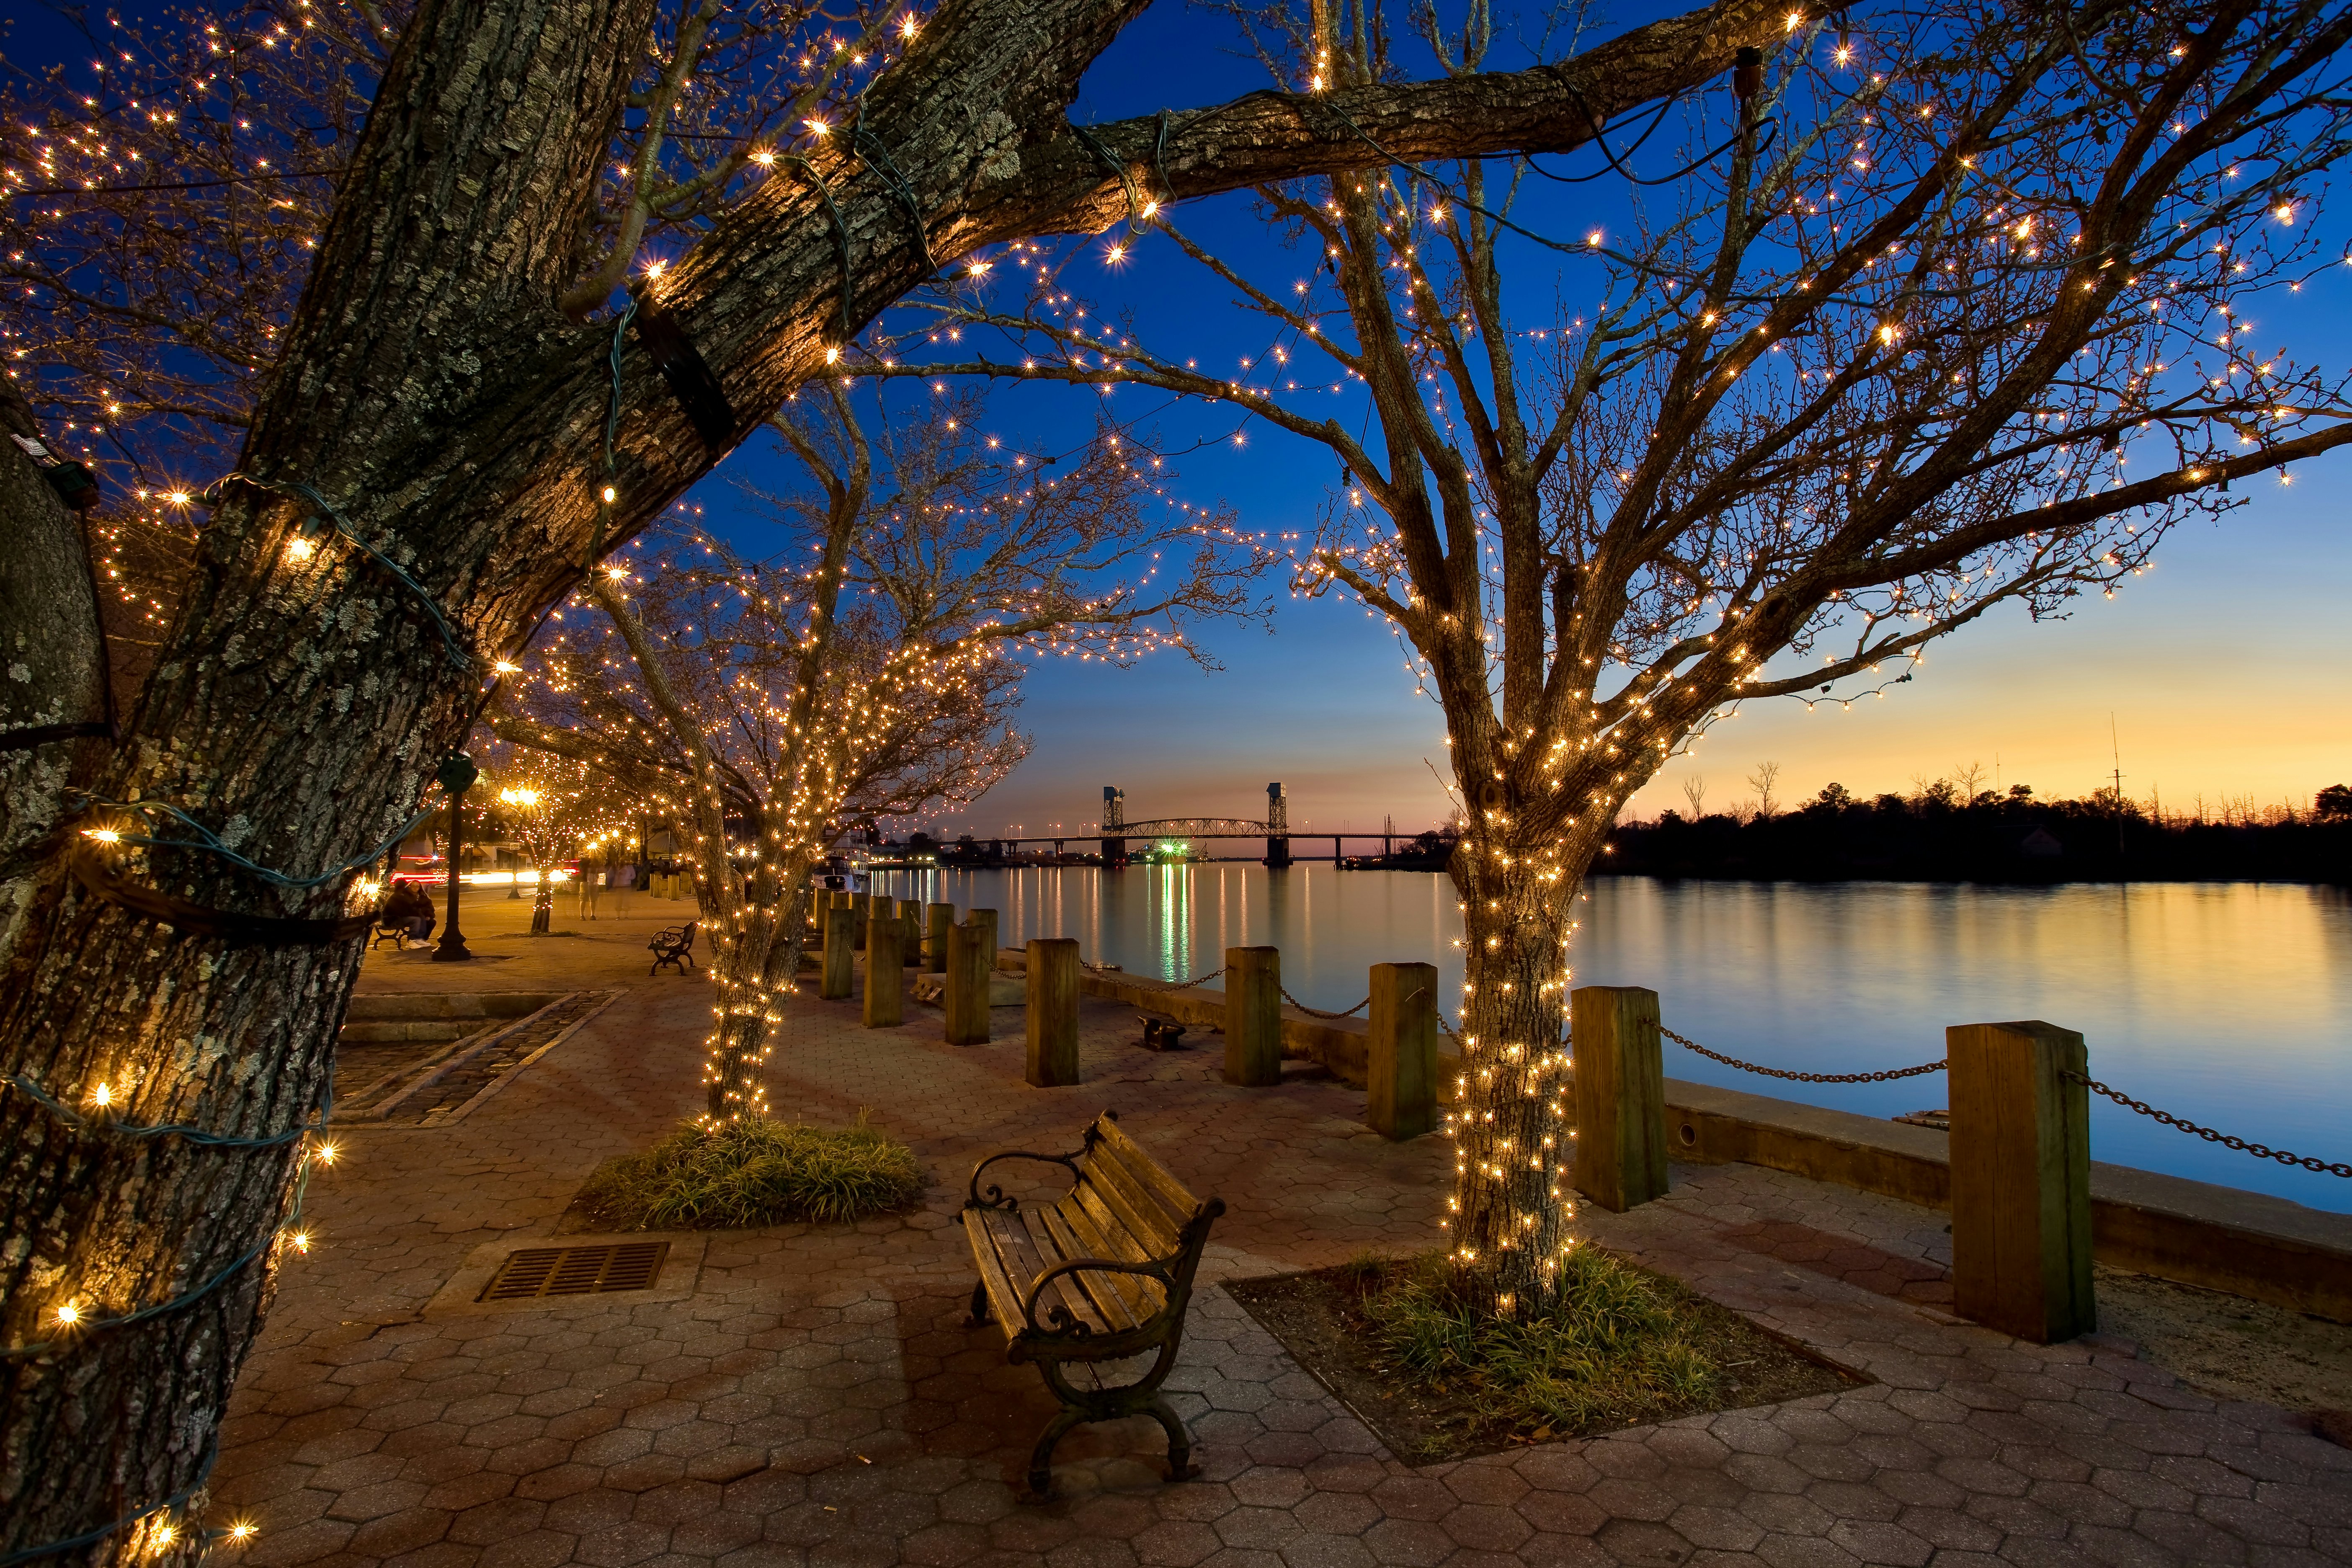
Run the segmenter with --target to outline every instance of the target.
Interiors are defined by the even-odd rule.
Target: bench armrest
[[[983,1197],[980,1185],[981,1173],[994,1163],[1009,1160],[1024,1160],[1062,1165],[1071,1173],[1073,1189],[1078,1178],[1077,1154],[1063,1155],[1020,1151],[1001,1151],[984,1158],[973,1168],[965,1207],[1018,1209],[1019,1198],[1005,1195],[1000,1185],[991,1184]]]
[[[1110,1272],[1139,1275],[1158,1280],[1171,1300],[1176,1295],[1176,1283],[1164,1265],[1157,1262],[1141,1263],[1089,1258],[1066,1261],[1041,1272],[1031,1284],[1023,1300],[1023,1312],[1028,1330],[1038,1332],[1088,1332],[1087,1326],[1077,1321],[1066,1307],[1056,1303],[1047,1309],[1048,1323],[1039,1323],[1036,1313],[1037,1303],[1046,1286],[1059,1277],[1084,1272]]]

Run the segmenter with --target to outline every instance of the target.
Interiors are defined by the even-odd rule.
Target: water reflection
[[[2352,896],[2338,889],[2256,883],[1995,888],[1940,884],[1764,884],[1599,879],[1580,910],[1573,982],[1654,987],[1670,1026],[1713,1048],[1796,1070],[1844,1073],[1938,1058],[1944,1026],[1961,1022],[2039,1017],[2084,1033],[2095,1075],[2156,1106],[2248,1139],[2339,1162],[2352,1153]],[[1087,959],[1179,981],[1218,967],[1226,946],[1276,945],[1287,989],[1313,1005],[1342,1009],[1363,998],[1373,962],[1434,962],[1447,998],[1458,997],[1460,918],[1450,882],[1442,876],[1210,863],[1102,872],[1090,868],[882,874],[877,890],[999,910],[1003,942],[1075,934]],[[2092,1110],[2095,1157],[2284,1195],[2316,1206],[2352,1213],[2352,1181],[2289,1169],[2198,1141],[2095,1099]],[[1939,1077],[1874,1085],[1785,1085],[1737,1072],[1668,1045],[1668,1074],[1882,1116],[1942,1104]]]

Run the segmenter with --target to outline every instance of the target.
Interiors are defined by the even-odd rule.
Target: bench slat
[[[1041,1234],[1037,1215],[1044,1211],[1025,1209],[1005,1214],[993,1228],[1007,1272],[1017,1286],[1016,1300],[1024,1295],[1042,1273],[1067,1259],[1050,1234]],[[1097,1332],[1108,1331],[1108,1326],[1081,1287],[1066,1275],[1049,1285],[1038,1300],[1038,1321],[1047,1322],[1051,1307],[1059,1300],[1076,1320]],[[1013,1321],[1021,1322],[1017,1303]]]
[[[1134,1262],[1159,1260],[1104,1202],[1099,1192],[1090,1184],[1081,1184],[1063,1205],[1066,1215],[1074,1204],[1083,1216],[1083,1225],[1076,1215],[1073,1220],[1084,1235],[1088,1227],[1103,1237],[1103,1255]]]
[[[1141,1322],[1117,1285],[1121,1276],[1082,1271],[1056,1282],[1066,1287],[1074,1282],[1085,1291],[1097,1314],[1112,1331],[1122,1331]],[[1106,1256],[1072,1227],[1067,1215],[1058,1207],[1038,1211],[1038,1218],[1053,1234],[1056,1244],[1067,1259]]]
[[[1081,1242],[1099,1257],[1128,1262],[1155,1261],[1106,1207],[1092,1189],[1082,1186],[1062,1204],[1061,1211]],[[1114,1274],[1102,1277],[1119,1293],[1127,1308],[1139,1324],[1157,1313],[1165,1301],[1165,1289],[1155,1280],[1139,1275]]]
[[[1157,1256],[1164,1257],[1176,1249],[1180,1240],[1180,1227],[1170,1224],[1159,1202],[1147,1194],[1116,1159],[1106,1158],[1099,1145],[1086,1160],[1085,1184],[1097,1192],[1119,1222]]]
[[[1019,1291],[1007,1274],[988,1220],[990,1211],[976,1209],[964,1210],[964,1224],[982,1283],[1007,1338],[1019,1331],[1022,1325]]]
[[[1123,1167],[1137,1178],[1139,1184],[1151,1193],[1174,1217],[1179,1227],[1197,1211],[1201,1204],[1182,1184],[1113,1121],[1106,1118],[1097,1122],[1102,1132],[1100,1142],[1108,1143],[1118,1155]]]

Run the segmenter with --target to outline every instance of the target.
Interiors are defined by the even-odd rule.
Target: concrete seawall
[[[2251,1192],[2095,1161],[2090,1172],[2095,1258],[2113,1267],[2259,1300],[2333,1321],[2352,1322],[2352,1217]],[[1691,1163],[1745,1163],[1948,1211],[1950,1182],[1948,1134],[1933,1130],[1670,1078],[1664,1081],[1669,1145],[1674,1159]],[[1087,971],[1080,981],[1084,992],[1176,1019],[1201,1032],[1223,1026],[1224,994],[1116,972]],[[1319,1062],[1349,1086],[1364,1086],[1368,1025],[1361,1017],[1324,1020],[1286,1005],[1281,1013],[1285,1055]],[[1021,950],[1003,950],[998,967],[1017,973],[1026,966]],[[1452,1072],[1441,1071],[1441,1099],[1451,1100]]]
[[[2320,1211],[2273,1196],[2094,1161],[2090,1179],[2095,1257],[2111,1266],[2260,1300],[2337,1321],[2352,1322],[2352,1215]],[[1713,1086],[1669,1079],[1664,1081],[1669,1144],[1675,1159],[1696,1163],[1746,1163],[1948,1210],[1950,1187],[1948,1133]]]

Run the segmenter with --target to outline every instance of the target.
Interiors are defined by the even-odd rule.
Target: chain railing
[[[1199,986],[1227,973],[1227,968],[1222,965],[1193,979],[1179,983],[1168,983],[1170,989],[1176,990],[1187,989]]]
[[[1371,999],[1369,995],[1358,1004],[1342,1012],[1331,1012],[1318,1009],[1306,1005],[1287,991],[1286,987],[1279,987],[1284,999],[1300,1011],[1318,1018],[1336,1019],[1351,1016],[1368,1007]]]
[[[1908,1068],[1853,1074],[1819,1074],[1779,1069],[1744,1061],[1709,1049],[1662,1026],[1660,1035],[1704,1057],[1744,1071],[1783,1079],[1817,1083],[1881,1082],[1906,1079],[1944,1070],[1948,1064],[1945,1058]]]
[[[2333,1163],[2272,1148],[2196,1124],[2152,1107],[2087,1076],[2062,1069],[2060,1077],[2081,1085],[2130,1110],[2206,1141],[2239,1152],[2316,1173],[2352,1179],[2352,1163]]]

